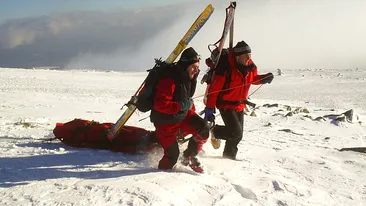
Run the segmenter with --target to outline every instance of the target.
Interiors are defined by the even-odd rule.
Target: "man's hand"
[[[263,84],[269,84],[273,81],[274,77],[272,73],[268,73],[263,75],[262,74],[263,78],[261,82]]]
[[[205,114],[204,119],[208,121],[212,122],[216,119],[215,118],[214,112],[215,114],[215,109],[207,108],[205,108],[204,113]]]
[[[193,104],[193,101],[190,97],[189,99],[183,100],[179,102],[181,110],[182,111],[187,111],[191,109]]]

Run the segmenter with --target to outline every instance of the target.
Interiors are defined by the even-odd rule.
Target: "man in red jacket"
[[[238,150],[237,146],[241,140],[243,135],[244,108],[246,107],[246,101],[249,89],[251,84],[260,84],[271,83],[274,77],[272,73],[268,73],[263,75],[258,75],[256,66],[251,59],[251,49],[248,44],[241,40],[234,48],[223,51],[215,71],[215,74],[212,82],[208,90],[205,112],[205,119],[212,122],[214,119],[215,107],[219,109],[222,118],[226,126],[219,125],[215,125],[211,131],[211,143],[216,150],[220,147],[220,139],[226,140],[225,147],[223,153],[223,157],[235,160]]]
[[[179,61],[173,65],[171,69],[165,74],[157,84],[153,107],[150,117],[156,129],[156,135],[164,150],[164,157],[159,161],[158,169],[172,169],[177,162],[179,155],[179,149],[177,141],[177,137],[183,137],[189,134],[193,135],[188,144],[187,149],[183,152],[182,165],[188,165],[195,171],[200,173],[204,172],[202,166],[196,156],[201,149],[202,151],[202,146],[207,140],[209,136],[209,127],[206,121],[196,114],[192,98],[194,94],[196,86],[200,63],[199,64],[200,57],[192,47],[183,51]]]

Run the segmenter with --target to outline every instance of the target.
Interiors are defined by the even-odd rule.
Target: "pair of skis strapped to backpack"
[[[226,16],[225,20],[224,27],[221,37],[216,43],[208,45],[208,48],[211,53],[210,60],[211,62],[212,60],[212,65],[206,73],[201,80],[201,84],[205,83],[206,81],[207,85],[206,90],[204,97],[204,102],[206,105],[207,97],[210,85],[214,77],[216,68],[220,59],[223,49],[228,33],[230,34],[229,41],[229,48],[232,48],[233,46],[234,21],[234,17],[236,6],[236,2],[230,2],[230,4],[226,9]],[[210,48],[215,48],[213,49]]]
[[[168,65],[174,62],[174,61],[187,46],[193,38],[203,26],[210,17],[214,10],[213,6],[210,3],[198,17],[183,37],[169,56],[165,61]],[[145,80],[138,89],[135,94],[131,97],[130,101],[126,104],[127,108],[122,115],[117,121],[111,128],[108,132],[106,136],[110,141],[114,141],[113,140],[120,130],[135,111],[138,100],[138,96],[143,89],[145,84],[146,80]]]

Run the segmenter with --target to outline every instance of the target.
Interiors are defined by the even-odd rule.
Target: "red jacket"
[[[211,108],[226,109],[224,108],[232,109],[236,111],[241,111],[247,106],[243,101],[247,99],[249,89],[251,84],[261,84],[262,76],[257,74],[257,68],[254,63],[250,60],[248,65],[252,66],[245,76],[240,72],[236,65],[235,61],[235,57],[232,50],[225,56],[227,60],[224,59],[224,63],[220,62],[216,69],[216,72],[212,82],[209,86],[208,91],[206,106],[207,108]],[[228,89],[222,92],[226,79],[226,74],[229,69],[231,69],[231,77],[229,83],[227,87]]]
[[[154,100],[154,104],[153,106],[156,111],[167,114],[175,114],[181,111],[181,107],[180,106],[179,101],[173,100],[173,95],[176,88],[176,85],[173,79],[169,78],[165,78],[160,81],[159,82],[156,88],[156,95]],[[195,111],[195,109],[194,104],[190,110]]]
[[[158,123],[164,123],[177,124],[183,121],[188,114],[194,112],[195,108],[193,104],[189,111],[182,111],[180,104],[180,102],[188,99],[192,97],[195,91],[197,81],[195,76],[194,80],[190,80],[188,73],[176,64],[166,75],[166,76],[159,80],[155,89],[155,96],[152,110],[151,111],[150,118],[151,122]]]

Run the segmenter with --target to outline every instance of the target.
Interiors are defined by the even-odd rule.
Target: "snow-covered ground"
[[[354,68],[341,70],[333,69],[303,69],[283,70],[283,76],[276,76],[272,84],[263,86],[251,96],[251,101],[257,103],[254,117],[252,108],[245,117],[244,138],[239,146],[238,162],[221,158],[222,148],[215,151],[209,143],[204,146],[204,152],[199,156],[206,167],[206,173],[200,175],[181,165],[171,171],[157,171],[157,163],[163,152],[158,150],[148,154],[131,155],[102,150],[72,148],[57,141],[46,143],[38,140],[53,137],[52,131],[57,122],[66,122],[75,118],[79,118],[104,122],[115,122],[121,114],[121,106],[128,101],[144,78],[147,73],[133,73],[90,71],[69,71],[9,69],[1,68],[0,76],[0,205],[188,205],[276,205],[280,206],[303,205],[366,205],[366,153],[337,150],[346,147],[365,147],[366,137],[366,70]],[[153,126],[148,120],[138,121],[149,115],[145,113],[135,113],[127,124],[154,130]],[[353,109],[352,120],[340,121],[335,120],[336,116]],[[198,110],[203,109],[202,97],[194,99]],[[196,96],[202,95],[205,89],[204,85],[198,85]],[[259,87],[253,86],[251,92]]]

